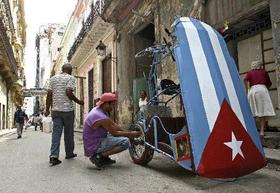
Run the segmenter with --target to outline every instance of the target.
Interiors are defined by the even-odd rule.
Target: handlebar
[[[161,45],[157,46],[153,46],[146,48],[143,50],[142,50],[136,54],[135,53],[135,58],[137,58],[148,55],[153,55],[155,53],[166,53],[166,45]]]

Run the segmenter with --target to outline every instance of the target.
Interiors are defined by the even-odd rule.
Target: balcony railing
[[[0,18],[0,39],[7,54],[8,59],[12,70],[16,76],[17,78],[18,76],[18,71],[16,61],[14,55],[13,49],[11,44],[14,33],[14,27],[12,21],[12,17],[11,15],[9,2],[7,0],[4,0],[0,1],[0,13],[1,11]]]
[[[90,13],[85,22],[82,23],[82,28],[75,40],[71,48],[70,49],[67,58],[69,62],[77,50],[77,49],[81,44],[83,40],[86,36],[90,30],[97,17],[101,15],[103,13],[104,7],[104,0],[98,0],[94,5],[94,3],[92,4],[90,10],[91,8]]]

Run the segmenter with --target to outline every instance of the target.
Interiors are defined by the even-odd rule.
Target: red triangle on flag
[[[209,137],[200,161],[197,171],[199,175],[211,178],[236,178],[253,172],[265,166],[266,162],[265,158],[256,146],[251,138],[239,120],[226,100],[224,100],[222,104],[221,109],[219,113],[213,129]]]

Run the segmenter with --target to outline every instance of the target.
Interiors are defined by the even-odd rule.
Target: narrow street
[[[61,156],[62,164],[54,167],[49,167],[48,162],[49,149],[51,140],[51,134],[42,133],[29,128],[23,135],[23,139],[16,139],[16,134],[6,135],[0,138],[0,166],[1,170],[0,177],[0,193],[69,193],[88,192],[105,193],[109,192],[130,193],[136,193],[147,192],[151,193],[200,192],[236,192],[241,193],[250,192],[274,192],[278,189],[280,180],[279,166],[270,166],[250,175],[241,178],[232,182],[224,182],[203,178],[184,170],[163,156],[156,154],[154,158],[147,167],[143,167],[133,164],[127,152],[121,154],[117,157],[113,157],[117,163],[100,171],[96,170],[94,165],[89,162],[87,158],[83,156],[83,148],[81,138],[81,134],[76,133],[76,152],[79,156],[73,160],[65,160],[64,157],[63,141],[62,139]]]

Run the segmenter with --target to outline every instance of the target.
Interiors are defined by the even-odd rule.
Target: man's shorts
[[[129,148],[130,145],[129,140],[127,137],[115,137],[110,134],[109,135],[108,133],[107,138],[103,139],[101,143],[99,148],[97,149],[97,153],[104,152],[110,150],[115,147],[123,147],[121,148],[125,149]]]

